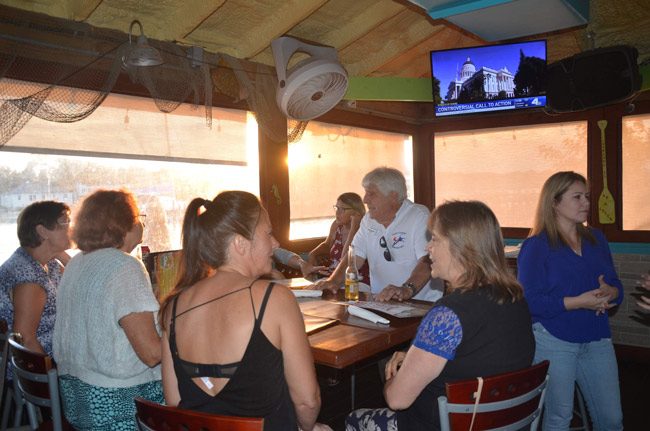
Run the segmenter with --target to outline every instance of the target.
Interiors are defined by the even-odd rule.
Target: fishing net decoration
[[[259,63],[248,68],[254,70],[247,70],[243,62],[232,56],[221,54],[220,67],[212,70],[212,75],[215,86],[236,99],[246,99],[250,109],[255,115],[261,129],[272,141],[281,142],[286,139],[291,143],[300,140],[308,122],[286,118],[277,105],[276,99],[277,79],[275,69]]]
[[[80,121],[92,114],[112,90],[120,74],[127,73],[131,81],[146,87],[160,112],[171,113],[181,104],[192,98],[196,106],[202,99],[205,110],[206,126],[211,127],[213,90],[220,91],[236,100],[245,99],[257,119],[261,129],[270,139],[280,142],[288,138],[290,143],[300,139],[307,123],[293,120],[286,121],[275,101],[277,79],[273,68],[259,64],[252,66],[235,58],[221,54],[205,55],[209,60],[193,66],[185,48],[172,43],[149,40],[150,45],[158,49],[164,60],[163,65],[146,67],[124,66],[123,58],[130,47],[128,42],[115,42],[101,53],[37,43],[28,45],[12,42],[12,47],[0,55],[0,148],[9,141],[34,116],[49,121],[66,123]],[[29,76],[36,81],[28,83],[5,77],[10,69],[12,76]],[[59,61],[39,61],[36,67],[33,59],[56,59]]]

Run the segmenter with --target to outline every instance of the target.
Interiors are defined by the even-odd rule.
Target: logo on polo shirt
[[[396,249],[402,248],[405,246],[406,242],[406,232],[397,232],[390,235],[390,247]]]

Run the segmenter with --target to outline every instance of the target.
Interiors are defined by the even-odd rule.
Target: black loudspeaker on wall
[[[640,88],[642,79],[639,70],[637,62],[638,53],[636,48],[628,46],[614,46],[584,52],[551,64],[547,67],[547,105],[553,112],[568,112],[579,111],[623,101],[634,95]]]

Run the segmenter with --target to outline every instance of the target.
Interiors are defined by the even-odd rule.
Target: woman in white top
[[[161,358],[161,345],[154,315],[160,307],[153,293],[149,278],[142,262],[129,254],[142,240],[143,224],[133,195],[126,191],[99,190],[85,199],[77,215],[73,229],[73,238],[82,252],[71,259],[62,278],[57,296],[58,312],[54,332],[54,356],[58,366],[65,418],[78,430],[119,430],[136,429],[133,397],[140,396],[153,401],[161,402],[163,398],[158,364]]]

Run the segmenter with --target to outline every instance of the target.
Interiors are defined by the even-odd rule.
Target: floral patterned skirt
[[[162,385],[160,381],[154,381],[130,387],[120,388],[110,388],[94,386],[86,383],[75,377],[68,375],[59,376],[59,382],[64,414],[68,422],[77,430],[117,431],[138,430],[135,420],[135,408],[134,397],[141,397],[154,402],[163,403]]]
[[[345,424],[345,431],[397,431],[397,417],[394,411],[387,408],[382,408],[380,409],[359,409],[352,412],[347,416]]]

